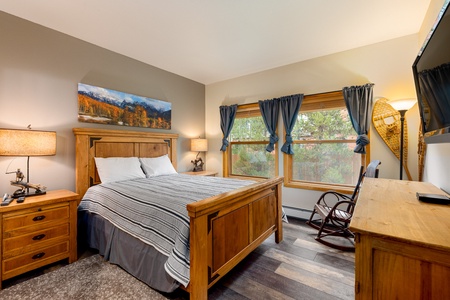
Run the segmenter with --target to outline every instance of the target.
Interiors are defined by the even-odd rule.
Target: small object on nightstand
[[[17,198],[16,202],[19,203],[23,203],[25,199],[25,198],[26,197],[22,196],[18,198]]]
[[[1,206],[6,206],[10,204],[14,199],[14,198],[9,197],[9,194],[5,193],[3,196],[3,200],[1,204]]]
[[[1,206],[6,206],[10,204],[14,199],[15,198],[12,198],[8,195],[10,194],[5,193],[3,197],[3,201],[1,202]]]

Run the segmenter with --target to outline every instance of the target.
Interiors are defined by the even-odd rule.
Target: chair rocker
[[[360,188],[364,177],[377,178],[379,173],[378,166],[382,163],[378,160],[374,160],[369,164],[364,173],[364,168],[362,165],[361,167],[357,183],[351,196],[334,191],[328,191],[323,193],[315,205],[312,213],[309,219],[306,223],[310,226],[318,230],[317,235],[315,239],[319,242],[333,248],[345,251],[354,251],[354,235],[348,228],[350,223]],[[349,245],[339,244],[325,238],[331,236],[336,236],[345,238],[349,241]]]

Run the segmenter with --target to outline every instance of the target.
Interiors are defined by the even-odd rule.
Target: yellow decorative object
[[[385,143],[398,159],[400,159],[400,150],[401,128],[400,113],[389,104],[387,99],[383,98],[379,98],[374,105],[372,115],[372,120],[374,127]],[[408,180],[412,180],[407,164],[408,148],[408,137],[407,124],[405,119],[404,124],[403,159],[403,166],[407,175]]]
[[[418,146],[418,172],[418,180],[421,181],[422,181],[423,177],[424,165],[425,161],[426,149],[426,145],[424,141],[422,126],[419,126]]]

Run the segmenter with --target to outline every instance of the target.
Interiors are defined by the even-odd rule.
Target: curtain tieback
[[[293,140],[291,135],[290,134],[286,134],[286,138],[285,136],[286,140],[286,143],[291,144],[292,144]]]
[[[229,141],[225,138],[223,138],[222,141],[222,145],[226,147],[228,147],[229,143]]]
[[[266,148],[266,151],[271,152],[274,150],[274,144],[277,143],[279,139],[275,134],[271,134],[270,137],[269,143]]]
[[[269,139],[270,144],[274,144],[278,142],[279,139],[278,136],[274,135],[270,135],[270,141]]]
[[[356,144],[358,145],[365,146],[369,144],[370,142],[369,138],[368,138],[367,134],[361,134],[360,136],[359,134],[356,140]]]
[[[359,134],[356,140],[356,146],[354,150],[355,153],[364,154],[366,153],[365,149],[366,148],[364,147],[370,143],[368,136],[365,134],[361,134],[360,136]]]

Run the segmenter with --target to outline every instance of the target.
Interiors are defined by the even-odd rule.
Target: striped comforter
[[[215,177],[174,174],[149,178],[123,181],[97,185],[88,189],[81,202],[78,209],[87,211],[100,215],[125,232],[152,246],[160,252],[168,257],[165,267],[166,272],[185,287],[189,282],[190,249],[189,244],[189,219],[186,208],[187,203],[194,202],[254,183],[250,181]]]

